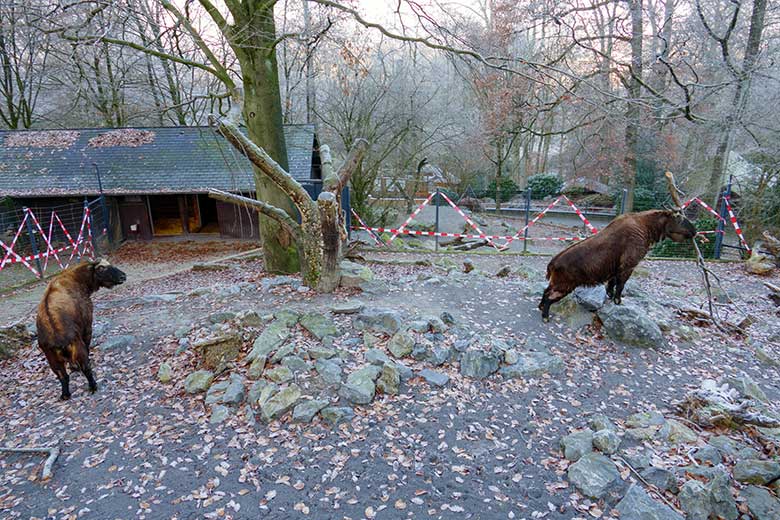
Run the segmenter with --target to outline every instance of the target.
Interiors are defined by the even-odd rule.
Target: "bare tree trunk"
[[[627,190],[626,205],[626,211],[633,211],[637,166],[637,152],[639,137],[639,131],[641,114],[638,102],[641,95],[641,91],[643,38],[643,23],[642,0],[629,0],[632,24],[631,47],[631,60],[630,75],[627,79],[628,93],[628,107],[626,113],[626,120],[624,170],[624,185]]]

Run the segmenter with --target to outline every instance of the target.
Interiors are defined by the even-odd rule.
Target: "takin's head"
[[[681,211],[667,211],[663,213],[667,216],[663,233],[665,238],[669,238],[675,242],[681,242],[692,239],[696,234],[697,232],[693,224],[685,216]]]
[[[91,263],[96,287],[111,288],[126,281],[126,274],[119,269],[113,266],[106,259],[100,259]]]

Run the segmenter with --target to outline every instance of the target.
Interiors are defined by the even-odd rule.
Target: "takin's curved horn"
[[[667,171],[665,174],[670,195],[676,211],[682,211],[682,204],[679,198],[679,194],[682,193],[677,187],[675,183],[673,175],[671,172]]]

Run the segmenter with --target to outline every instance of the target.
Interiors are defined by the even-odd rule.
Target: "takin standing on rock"
[[[547,266],[546,278],[550,280],[539,305],[544,320],[548,321],[550,305],[562,299],[579,286],[594,286],[607,283],[606,293],[616,304],[620,304],[623,288],[635,268],[653,244],[665,238],[678,242],[692,239],[696,234],[695,226],[680,211],[664,210],[652,210],[643,212],[627,214],[619,217],[598,233],[565,249],[554,257]]]
[[[83,262],[64,271],[56,276],[48,285],[38,309],[36,322],[39,347],[45,355],[52,370],[60,381],[62,388],[61,399],[66,400],[70,398],[68,367],[74,367],[85,375],[89,384],[89,389],[93,394],[98,388],[89,362],[89,347],[92,339],[93,309],[91,295],[102,287],[111,288],[126,281],[126,274],[104,260]]]

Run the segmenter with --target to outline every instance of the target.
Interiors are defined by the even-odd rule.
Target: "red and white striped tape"
[[[368,230],[370,235],[377,245],[381,246],[379,247],[385,246],[385,243],[369,228],[353,208],[350,208],[352,214],[358,221],[361,225],[361,227],[353,227],[353,229],[361,229]]]
[[[422,210],[432,199],[435,194],[435,192],[429,195],[422,204],[421,204],[415,209],[398,230],[394,232],[392,237],[390,238],[388,242],[392,242],[411,222]]]
[[[483,239],[488,240],[506,240],[513,237],[500,235],[471,234],[436,232],[409,230],[407,229],[403,230],[388,228],[370,228],[363,226],[355,226],[351,229],[377,232],[381,233],[385,232],[396,233],[418,236],[434,236],[453,238]],[[520,237],[515,240],[542,241],[573,241],[584,240],[580,237],[527,237],[529,238]]]
[[[569,204],[569,206],[573,209],[577,215],[584,223],[586,227],[590,230],[592,234],[596,234],[598,231],[588,220],[584,215],[574,204],[569,198],[562,194],[562,198]]]
[[[687,208],[691,203],[696,202],[706,210],[718,219],[724,222],[726,221],[711,207],[699,198],[697,197],[689,200],[682,205],[682,209]]]
[[[484,237],[490,245],[496,249],[499,249],[489,236],[485,235],[473,220],[469,217],[443,192],[439,192],[440,194],[450,206],[456,210],[459,214],[466,222],[470,226],[478,233],[480,237]]]
[[[724,199],[729,216],[731,222],[739,238],[741,243],[748,253],[751,253],[751,249],[748,245],[745,239],[732,208],[728,197],[724,197]]]
[[[506,243],[501,246],[500,250],[506,250],[512,241],[520,239],[520,236],[529,228],[539,220],[562,199],[559,197],[538,214],[527,224],[511,237],[507,241]]]

